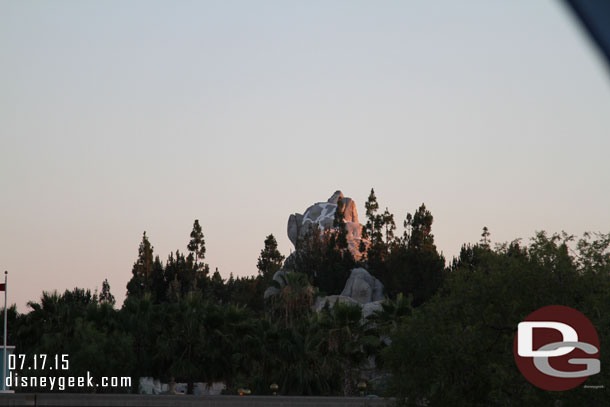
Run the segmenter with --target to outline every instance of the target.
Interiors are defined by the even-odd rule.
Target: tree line
[[[123,305],[118,308],[106,280],[100,293],[78,288],[61,293],[46,292],[21,315],[14,306],[9,309],[9,343],[16,344],[16,354],[70,354],[70,375],[133,376],[132,389],[106,389],[110,391],[137,392],[138,377],[148,376],[187,383],[191,393],[195,382],[225,382],[229,394],[248,387],[255,394],[271,394],[270,384],[278,383],[280,395],[358,395],[358,382],[367,382],[367,393],[396,397],[399,402],[414,405],[545,405],[561,399],[565,406],[601,403],[605,393],[580,388],[559,394],[536,389],[521,376],[512,359],[512,342],[517,324],[535,309],[552,304],[570,305],[588,316],[600,333],[602,372],[589,381],[603,383],[609,378],[603,367],[609,360],[603,350],[610,339],[610,234],[586,234],[580,239],[564,234],[538,233],[527,245],[519,241],[493,245],[486,227],[478,244],[463,246],[459,255],[447,264],[435,245],[432,230],[433,216],[424,204],[405,217],[401,234],[388,208],[381,212],[373,189],[366,203],[366,221],[358,261],[347,248],[343,201],[339,201],[332,230],[323,232],[315,228],[297,243],[297,250],[285,259],[279,251],[273,234],[266,237],[257,264],[256,276],[223,278],[217,268],[212,274],[205,260],[205,240],[201,225],[195,220],[185,251],[171,252],[164,263],[156,254],[147,234],[143,234]],[[317,295],[340,294],[352,268],[362,266],[383,283],[388,297],[381,309],[365,319],[359,306],[340,304],[315,312],[311,309]],[[264,290],[277,285],[278,294],[264,300]],[[282,286],[272,278],[283,267]]]

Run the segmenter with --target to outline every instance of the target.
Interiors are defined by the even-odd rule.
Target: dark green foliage
[[[556,400],[562,400],[565,406],[599,405],[606,396],[604,392],[587,390],[581,387],[567,392],[556,393],[539,390],[526,381],[515,366],[512,353],[512,345],[517,324],[529,314],[542,306],[560,304],[572,307],[584,313],[597,328],[602,346],[610,340],[610,297],[610,277],[608,266],[607,243],[585,241],[577,245],[580,249],[574,256],[567,248],[572,237],[539,233],[527,247],[515,242],[491,250],[485,245],[463,248],[439,294],[414,311],[412,315],[402,321],[398,330],[392,337],[392,345],[385,353],[386,363],[394,374],[394,394],[408,398],[412,405],[421,400],[427,400],[430,406],[496,406],[553,405]],[[591,385],[607,383],[610,373],[602,368],[602,372],[590,378],[587,383]],[[610,363],[607,352],[601,351],[601,366]],[[587,251],[593,246],[603,250]]]
[[[483,231],[481,235],[480,246],[484,248],[489,248],[490,244],[490,237],[489,239],[490,234],[489,230],[486,225],[483,228]]]
[[[167,382],[171,377],[187,383],[190,392],[195,382],[223,381],[231,395],[240,387],[250,388],[254,394],[270,394],[269,384],[279,383],[281,395],[356,396],[356,385],[366,374],[393,374],[388,394],[414,404],[425,402],[430,406],[543,406],[562,400],[564,407],[605,405],[605,391],[580,388],[560,394],[537,390],[522,377],[513,362],[512,343],[517,323],[537,308],[554,303],[574,307],[589,317],[600,335],[602,373],[591,377],[586,384],[603,385],[610,379],[610,355],[603,351],[610,340],[610,235],[586,235],[576,242],[571,236],[538,234],[527,247],[517,241],[491,248],[487,227],[479,244],[465,245],[446,271],[434,242],[432,213],[422,204],[413,215],[407,214],[404,233],[398,237],[393,216],[387,208],[381,215],[374,191],[370,190],[364,232],[371,242],[365,246],[364,266],[382,281],[390,297],[374,315],[364,320],[360,308],[340,303],[317,313],[311,308],[319,294],[340,294],[351,269],[358,264],[347,249],[343,201],[339,200],[332,230],[315,229],[297,244],[299,250],[287,259],[279,293],[263,304],[263,293],[269,278],[280,269],[283,259],[273,235],[268,235],[257,263],[258,276],[222,278],[218,269],[209,277],[201,226],[195,221],[186,253],[176,250],[163,265],[144,233],[122,308],[114,309],[114,298],[106,279],[99,295],[80,288],[61,293],[44,293],[39,302],[29,302],[29,313],[19,314],[13,306],[8,310],[9,342],[17,346],[17,354],[70,354],[70,371],[64,375],[132,376],[132,389],[104,389],[113,392],[137,391],[138,377],[151,376]],[[376,368],[368,365],[369,358],[376,360]],[[371,390],[383,385],[369,384]]]
[[[433,217],[430,211],[426,209],[425,205],[422,203],[413,216],[407,214],[406,226],[407,232],[406,237],[407,239],[406,244],[408,248],[423,251],[436,251],[436,247],[434,244],[434,235],[431,233],[432,229]]]
[[[341,196],[338,200],[334,216],[332,229],[323,231],[315,223],[310,229],[308,233],[297,242],[297,251],[293,253],[286,263],[287,268],[298,272],[307,275],[311,283],[318,288],[321,294],[328,295],[340,294],[343,289],[351,271],[357,264],[348,247],[346,222],[344,217],[345,206]]]
[[[191,281],[187,282],[187,286],[190,283],[193,290],[198,288],[203,289],[209,272],[209,265],[204,263],[206,249],[205,246],[205,242],[203,232],[198,220],[194,221],[193,229],[190,235],[191,240],[189,242],[187,246],[189,253],[187,257],[189,265],[193,272],[192,272],[190,277]],[[194,280],[194,284],[190,282]]]
[[[295,320],[300,320],[310,315],[315,293],[315,289],[310,283],[307,275],[297,272],[289,271],[279,276],[281,280],[281,285],[277,284],[276,287],[281,288],[279,294],[271,299],[271,305],[269,314],[279,321],[283,322],[285,327],[291,326]]]
[[[157,255],[153,264],[153,268],[151,278],[151,291],[152,297],[155,302],[162,302],[167,301],[168,297],[169,284],[166,278],[166,271],[159,257]]]
[[[13,333],[13,342],[16,346],[16,353],[29,355],[40,354],[54,355],[59,354],[69,354],[69,371],[57,371],[57,375],[71,376],[85,375],[88,370],[95,377],[116,375],[122,376],[131,372],[133,364],[132,354],[127,352],[118,356],[117,349],[131,349],[132,345],[131,337],[123,330],[118,317],[118,313],[109,302],[100,300],[88,290],[76,289],[62,293],[43,293],[40,302],[29,302],[30,312],[19,316],[11,324],[10,329]],[[44,375],[50,372],[40,371],[17,372],[29,375]],[[117,388],[113,392],[125,392],[130,390]],[[81,388],[70,391],[88,391]],[[28,387],[29,392],[35,390]]]
[[[261,276],[250,276],[248,277],[239,277],[236,279],[228,279],[226,286],[226,290],[230,293],[229,302],[242,306],[247,306],[249,310],[258,313],[262,312],[264,309],[264,291],[266,287]]]
[[[347,234],[346,223],[344,218],[345,210],[345,206],[342,197],[338,197],[337,207],[334,214],[333,225],[334,230],[335,228],[335,233],[332,234],[330,238],[331,240],[329,245],[334,246],[339,250],[346,250],[348,247]]]
[[[204,259],[206,250],[204,236],[198,219],[196,219],[193,225],[193,229],[190,235],[191,239],[187,245],[188,251],[194,254],[196,263]]]
[[[258,320],[257,334],[251,357],[255,362],[248,381],[245,377],[244,382],[258,394],[269,394],[269,383],[278,383],[279,393],[285,395],[357,395],[354,387],[359,379],[359,371],[366,363],[367,357],[375,353],[381,345],[379,337],[367,321],[363,321],[360,307],[339,304],[331,310],[327,309],[320,313],[305,313],[292,320],[290,324],[276,324],[267,319]]]
[[[99,301],[102,303],[106,303],[110,305],[110,306],[114,306],[115,304],[115,299],[111,292],[110,291],[110,287],[109,283],[107,279],[106,278],[103,282],[102,286],[102,290],[99,296]]]
[[[144,231],[138,252],[138,257],[132,269],[132,277],[127,286],[127,296],[141,296],[150,291],[151,281],[151,276],[153,268],[153,248]]]
[[[208,280],[206,288],[205,293],[206,298],[212,298],[217,302],[221,304],[225,304],[230,303],[232,294],[229,287],[233,286],[228,283],[234,280],[232,273],[229,279],[226,284],[225,282],[217,268],[216,268],[211,278]]]
[[[209,265],[203,262],[206,250],[204,238],[199,221],[195,220],[191,234],[191,238],[187,246],[188,254],[184,254],[178,250],[170,253],[164,267],[158,256],[153,258],[153,248],[145,232],[139,249],[138,258],[132,270],[132,278],[127,285],[127,297],[141,297],[147,294],[151,294],[151,300],[156,303],[168,301],[176,301],[190,293],[199,292],[206,292],[206,285],[208,281]]]
[[[367,201],[365,204],[367,221],[362,230],[362,237],[369,240],[368,248],[363,244],[360,248],[368,262],[374,264],[381,264],[384,259],[384,255],[387,250],[387,246],[383,240],[384,216],[376,213],[379,207],[373,188],[371,191]]]
[[[349,276],[351,269],[355,267],[356,263],[345,242],[342,249],[338,246],[343,232],[337,229],[324,233],[315,225],[310,231],[299,243],[299,249],[294,253],[290,262],[287,261],[287,267],[308,276],[309,280],[314,286],[319,288],[321,294],[332,295],[341,293]],[[340,227],[345,231],[345,223]]]
[[[418,306],[426,301],[433,296],[442,284],[443,272],[445,263],[444,258],[435,251],[424,250],[420,250],[416,248],[409,248],[402,245],[396,245],[390,252],[384,265],[386,270],[385,281],[386,292],[392,299],[400,293],[413,296],[413,305]]]
[[[264,285],[268,285],[274,275],[281,267],[285,257],[279,252],[277,242],[272,233],[265,238],[264,247],[261,252],[257,262],[257,267],[259,275],[264,280]]]
[[[395,237],[396,228],[393,217],[387,208],[383,214],[376,214],[377,202],[372,190],[366,206],[369,219],[365,227],[366,235],[370,237],[370,242],[366,252],[366,268],[383,283],[388,296],[394,298],[400,293],[412,296],[413,305],[418,306],[433,296],[442,284],[445,261],[442,255],[437,252],[432,231],[433,216],[423,203],[413,215],[408,214],[404,223],[405,230],[401,239]]]

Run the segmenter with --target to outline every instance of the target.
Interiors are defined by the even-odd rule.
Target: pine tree
[[[373,241],[374,237],[375,226],[378,222],[376,213],[379,207],[373,188],[372,188],[366,203],[365,203],[367,222],[363,228],[362,233],[362,237],[365,239],[369,238]]]
[[[423,203],[413,215],[408,214],[405,223],[405,233],[400,245],[391,252],[388,267],[388,273],[386,281],[382,281],[392,296],[400,293],[413,295],[413,305],[418,306],[430,298],[438,289],[442,283],[445,260],[443,256],[437,252],[432,231],[433,216]]]
[[[411,233],[411,227],[413,216],[409,213],[408,212],[405,221],[403,222],[404,230],[403,234],[402,241],[401,243],[406,246],[408,243]]]
[[[169,287],[172,291],[172,295],[169,296],[170,300],[174,298],[178,295],[183,298],[189,293],[196,291],[199,287],[199,279],[202,275],[194,268],[192,253],[187,256],[176,249],[175,256],[173,252],[169,255],[166,266],[166,277],[170,282]]]
[[[383,218],[383,223],[385,230],[385,240],[386,246],[390,245],[394,239],[394,232],[396,229],[396,225],[394,221],[394,215],[390,213],[387,206],[382,216]]]
[[[409,225],[410,231],[410,236],[408,236],[408,247],[421,250],[436,250],[434,243],[434,237],[431,231],[433,221],[433,217],[430,211],[426,209],[425,204],[421,205],[412,217],[408,213],[407,218],[411,220]]]
[[[115,304],[115,299],[113,295],[111,294],[110,287],[109,283],[107,279],[105,279],[102,284],[102,290],[100,295],[99,296],[99,301],[102,303],[107,303],[114,307]]]
[[[368,246],[362,241],[359,248],[362,253],[366,249],[366,263],[370,272],[378,278],[382,279],[387,271],[384,263],[389,253],[390,247],[394,239],[394,232],[396,228],[393,215],[389,211],[387,207],[383,214],[378,214],[379,205],[373,189],[372,190],[365,205],[366,209],[367,221],[362,234],[363,240],[368,238]]]
[[[192,284],[189,285],[194,289],[197,288],[201,290],[205,290],[207,279],[209,272],[209,266],[203,262],[206,250],[204,236],[200,225],[197,218],[194,222],[192,231],[190,235],[191,240],[187,246],[189,253],[187,257],[187,263],[193,269]]]
[[[196,219],[193,225],[193,229],[190,235],[191,239],[187,247],[189,252],[193,253],[196,265],[201,259],[201,261],[205,259],[205,252],[206,252],[204,236],[200,225],[198,219]]]
[[[206,296],[213,299],[216,303],[223,304],[227,304],[230,300],[230,293],[224,279],[222,277],[217,267],[209,280],[209,283],[206,288]]]
[[[264,247],[261,251],[257,264],[258,273],[266,280],[272,278],[273,274],[280,269],[284,260],[284,256],[279,252],[277,242],[272,233],[265,238]]]
[[[373,187],[365,204],[366,211],[366,215],[369,220],[374,219],[376,212],[379,208],[377,201],[374,191]]]
[[[141,296],[146,292],[150,292],[151,282],[151,276],[153,269],[153,247],[149,241],[145,231],[144,233],[138,251],[138,258],[132,269],[132,277],[127,286],[127,296]]]
[[[483,227],[483,231],[481,235],[480,246],[484,248],[489,248],[490,246],[490,238],[489,240],[490,233],[486,225]]]
[[[159,257],[160,256],[155,256],[155,260],[153,266],[153,270],[151,276],[151,285],[152,297],[155,303],[159,303],[167,301],[168,284],[164,267]]]
[[[333,227],[336,232],[333,236],[333,242],[339,250],[347,249],[348,245],[346,224],[344,216],[345,211],[345,207],[344,202],[342,197],[338,197],[337,207],[335,211],[333,222]]]

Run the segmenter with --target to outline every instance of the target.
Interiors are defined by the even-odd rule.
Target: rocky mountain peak
[[[345,197],[341,191],[337,190],[326,202],[318,202],[308,207],[302,214],[299,213],[291,214],[288,220],[287,230],[288,236],[292,243],[296,246],[297,240],[304,237],[311,229],[314,224],[318,226],[321,231],[328,230],[332,228],[338,200],[341,196],[344,204],[344,218],[346,225],[347,232],[348,248],[357,260],[362,256],[358,249],[361,240],[362,226],[358,220],[358,216],[355,202],[350,197]]]

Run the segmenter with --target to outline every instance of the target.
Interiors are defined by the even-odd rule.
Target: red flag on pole
[[[0,291],[5,291],[6,285],[5,283],[1,283],[0,286]]]

